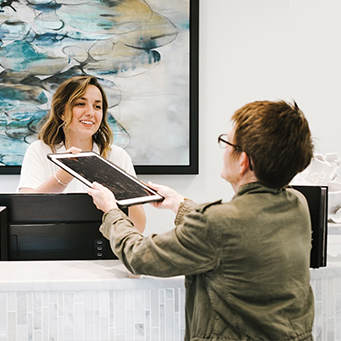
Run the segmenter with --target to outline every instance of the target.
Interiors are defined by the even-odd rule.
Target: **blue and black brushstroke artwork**
[[[115,115],[122,99],[122,92],[114,80],[120,77],[129,77],[133,80],[138,76],[151,71],[162,63],[162,55],[158,49],[176,40],[179,29],[171,20],[153,10],[147,1],[137,0],[28,0],[0,0],[0,165],[21,165],[22,159],[29,144],[36,139],[38,123],[47,114],[52,95],[61,82],[74,75],[88,74],[98,77],[107,95],[109,102],[109,123],[114,133],[116,144],[125,147],[130,143],[129,130],[121,124]]]

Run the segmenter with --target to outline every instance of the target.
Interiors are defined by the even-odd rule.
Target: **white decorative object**
[[[341,162],[340,155],[336,153],[328,153],[325,155],[319,154],[315,154],[310,165],[302,172],[297,175],[293,180],[291,184],[302,185],[319,185],[328,186],[328,221],[335,223],[341,223]]]

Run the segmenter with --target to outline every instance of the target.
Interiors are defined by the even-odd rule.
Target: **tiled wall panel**
[[[107,341],[111,340],[120,341],[178,341],[183,340],[184,332],[184,288],[162,288],[160,289],[123,290],[106,291],[56,292],[16,292],[0,293],[0,341],[77,341]]]
[[[311,283],[314,292],[315,302],[315,308],[314,337],[314,341],[341,341],[341,276],[337,277],[331,277],[312,279]]]
[[[184,311],[185,288],[157,288],[153,289],[130,290],[63,292],[9,292],[0,293],[0,341],[107,341],[111,340],[120,341],[183,341],[185,324]],[[311,283],[314,291],[316,313],[314,327],[314,337],[316,341],[341,341],[341,277],[328,277],[312,279]]]
[[[184,339],[185,325],[184,305],[185,301],[184,277],[162,279],[150,277],[129,278],[129,274],[124,272],[124,266],[118,261],[82,262],[30,263],[30,272],[25,263],[0,263],[2,277],[0,284],[0,341],[111,341],[179,341]],[[341,341],[341,262],[336,262],[334,257],[327,267],[311,270],[311,283],[315,298],[315,320],[313,331],[315,341]]]

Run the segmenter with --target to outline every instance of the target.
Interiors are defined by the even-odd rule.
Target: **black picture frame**
[[[190,162],[188,166],[170,165],[165,166],[149,165],[147,166],[135,165],[136,174],[199,174],[199,144],[198,146],[199,138],[199,0],[190,0],[190,63],[189,68],[190,84],[189,93],[190,109],[189,136],[189,158]]]
[[[167,165],[155,164],[139,164],[133,161],[135,169],[137,174],[198,174],[199,170],[199,154],[198,150],[199,128],[199,106],[198,102],[199,86],[199,0],[189,0],[189,30],[190,44],[189,49],[190,53],[189,60],[189,87],[188,91],[189,109],[189,128],[188,135],[189,147],[188,164],[173,164]],[[21,166],[19,165],[11,165],[7,164],[3,166],[0,166],[0,174],[20,174]]]

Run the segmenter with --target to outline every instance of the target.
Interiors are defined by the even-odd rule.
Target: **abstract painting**
[[[108,120],[114,134],[114,143],[125,149],[131,156],[138,174],[197,173],[198,165],[198,95],[198,1],[182,0],[165,1],[161,0],[0,0],[0,174],[19,174],[23,157],[29,144],[36,140],[38,123],[48,112],[52,95],[60,83],[71,76],[85,74],[96,76],[106,92],[109,103]]]

